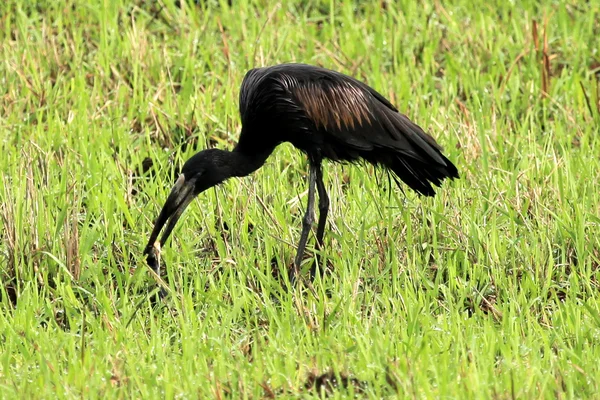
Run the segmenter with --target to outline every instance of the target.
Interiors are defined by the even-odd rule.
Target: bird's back
[[[240,89],[240,111],[243,127],[240,142],[262,140],[273,144],[288,141],[308,154],[313,161],[318,162],[324,158],[336,161],[357,161],[361,159],[386,167],[417,192],[428,195],[434,195],[430,182],[438,186],[445,177],[459,177],[456,167],[441,153],[442,149],[433,138],[402,114],[383,96],[365,83],[344,74],[324,68],[303,64],[281,64],[275,66],[251,69],[245,76]]]

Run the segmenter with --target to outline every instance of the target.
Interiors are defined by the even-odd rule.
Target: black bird
[[[259,169],[279,144],[289,142],[306,154],[309,163],[308,202],[293,268],[290,272],[290,280],[295,282],[304,253],[314,214],[315,188],[319,195],[319,214],[316,237],[317,248],[321,250],[329,204],[329,200],[323,180],[321,164],[324,159],[340,162],[368,162],[378,167],[383,167],[400,187],[400,180],[421,195],[435,196],[432,184],[439,187],[445,178],[459,178],[457,168],[441,153],[442,149],[433,138],[402,114],[383,96],[367,85],[349,76],[324,68],[302,64],[283,64],[249,70],[242,81],[239,101],[242,128],[238,143],[232,151],[209,149],[197,153],[186,162],[157,219],[145,252],[149,266],[159,273],[159,253],[183,212],[196,195],[232,177],[243,177]],[[158,244],[156,240],[165,223],[167,227]],[[319,262],[319,257],[311,269],[311,279]]]

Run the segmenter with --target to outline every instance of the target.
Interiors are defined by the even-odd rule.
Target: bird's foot
[[[321,257],[317,256],[316,260],[313,261],[310,271],[310,281],[313,282],[316,276],[319,275],[319,277],[323,278],[328,269],[332,267],[331,263],[330,263],[326,260],[324,263]]]
[[[290,271],[289,276],[290,287],[295,287],[297,283],[298,278],[300,275],[299,270],[300,272],[300,269],[298,265],[294,264]]]

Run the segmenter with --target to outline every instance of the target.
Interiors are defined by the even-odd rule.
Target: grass
[[[204,6],[179,8],[173,3],[65,0],[39,3],[9,0],[0,4],[0,233],[0,392],[3,398],[141,397],[146,398],[239,398],[335,396],[431,398],[589,398],[599,397],[600,321],[600,197],[598,189],[600,170],[600,6],[594,2],[469,2],[318,2],[206,1]],[[307,165],[303,156],[289,145],[281,145],[261,169],[248,178],[231,180],[199,197],[189,208],[162,254],[173,295],[163,307],[153,308],[147,292],[156,286],[140,254],[181,163],[204,147],[232,148],[239,134],[238,88],[248,68],[288,61],[305,62],[333,68],[365,80],[436,137],[461,172],[461,180],[446,184],[432,200],[391,188],[369,168],[326,165],[326,181],[332,202],[324,254],[334,271],[314,284],[314,292],[286,293],[276,275],[292,263],[305,205]]]

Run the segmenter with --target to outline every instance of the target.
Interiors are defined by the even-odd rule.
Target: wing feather
[[[441,153],[442,149],[434,139],[393,106],[389,101],[371,87],[349,76],[323,68],[301,64],[282,64],[275,66],[250,70],[244,78],[240,93],[240,110],[243,128],[238,148],[255,149],[256,137],[252,135],[244,135],[244,131],[264,133],[264,140],[271,140],[273,146],[282,141],[290,141],[316,161],[323,159],[354,161],[361,158],[375,165],[383,165],[391,172],[396,182],[400,179],[420,194],[431,196],[435,193],[430,184],[439,186],[444,178],[458,178],[458,172],[455,166]]]
[[[322,68],[311,67],[310,71],[298,69],[288,69],[280,73],[280,80],[318,130],[333,136],[338,140],[359,150],[371,150],[377,147],[393,149],[413,158],[424,160],[424,152],[427,157],[444,166],[447,164],[438,152],[442,149],[433,138],[402,114],[387,100],[383,96],[367,85],[349,76]]]
[[[266,112],[276,109],[278,104],[287,110],[300,110],[322,135],[360,151],[368,151],[378,148],[385,148],[396,151],[419,161],[435,162],[443,166],[447,165],[445,159],[440,153],[442,149],[431,136],[426,133],[403,114],[384,97],[371,87],[347,75],[323,68],[302,64],[282,64],[271,67],[256,68],[249,71],[244,78],[240,92],[240,112],[242,117],[252,115],[258,118],[257,113],[247,112],[250,107]],[[251,121],[242,121],[244,125],[249,125]]]

